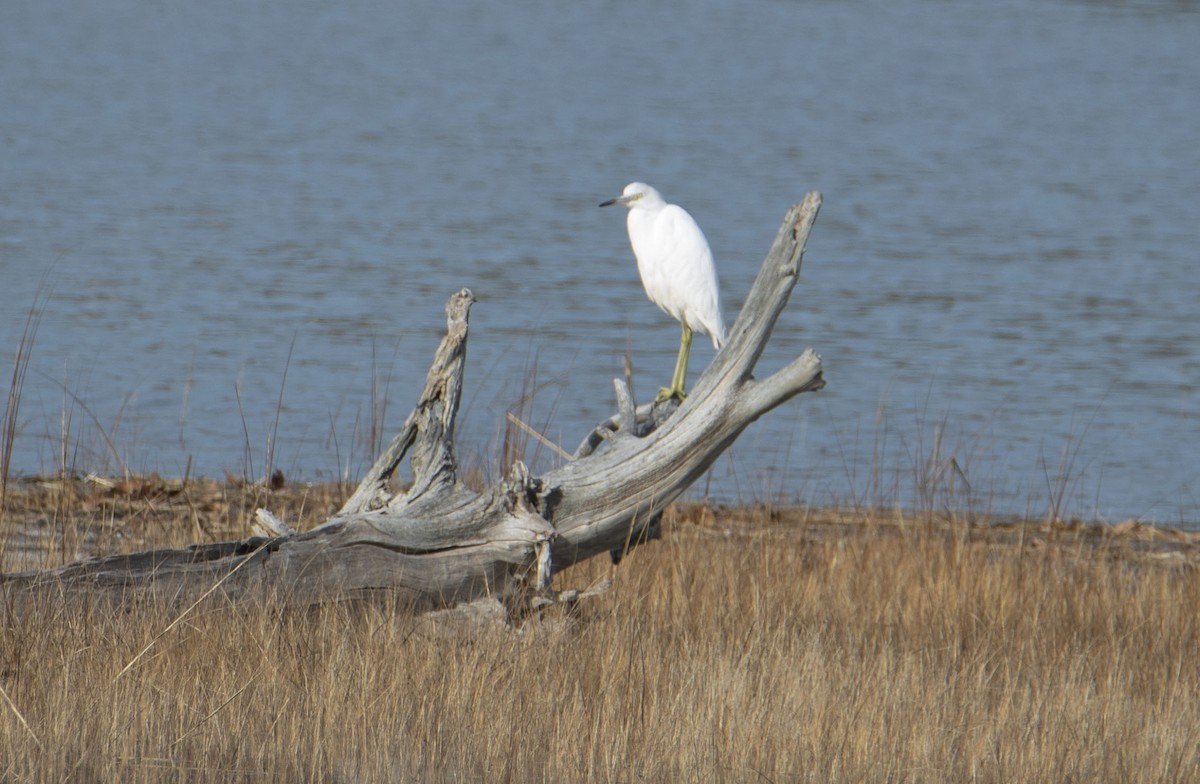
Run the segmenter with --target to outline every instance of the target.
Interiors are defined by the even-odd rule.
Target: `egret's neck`
[[[660,199],[656,202],[647,202],[643,199],[630,209],[628,215],[628,222],[630,226],[640,223],[649,223],[660,213],[665,206],[665,202]]]

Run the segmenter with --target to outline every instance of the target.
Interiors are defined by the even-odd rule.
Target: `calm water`
[[[929,502],[913,485],[933,473],[983,507],[1039,515],[1061,493],[1064,514],[1173,523],[1200,521],[1200,8],[1189,2],[1134,3],[1046,0],[961,4],[928,1],[462,3],[16,2],[0,12],[0,367],[10,368],[30,306],[45,303],[23,392],[15,472],[56,471],[65,420],[74,470],[116,470],[103,430],[131,470],[261,475],[269,456],[290,476],[314,479],[362,472],[375,382],[390,434],[410,408],[442,329],[445,297],[464,284],[477,292],[460,445],[465,458],[494,471],[505,410],[535,390],[523,416],[569,448],[613,406],[610,381],[630,351],[642,397],[670,379],[678,328],[644,299],[619,214],[595,208],[633,178],[648,181],[689,209],[706,231],[720,268],[728,321],[732,321],[787,206],[815,188],[826,196],[797,291],[759,371],[766,373],[811,345],[826,358],[828,388],[785,405],[751,427],[697,491],[724,500]],[[712,355],[698,340],[692,378]],[[545,468],[554,457],[530,448],[529,459]]]

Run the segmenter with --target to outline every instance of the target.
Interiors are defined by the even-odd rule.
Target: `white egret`
[[[678,205],[668,204],[654,187],[635,181],[625,187],[621,196],[601,203],[601,207],[617,204],[628,206],[627,225],[629,237],[644,288],[649,299],[682,324],[681,345],[671,386],[659,390],[658,403],[674,397],[683,400],[693,330],[710,336],[716,350],[725,342],[725,326],[721,309],[718,281],[712,254],[704,234],[691,216]]]

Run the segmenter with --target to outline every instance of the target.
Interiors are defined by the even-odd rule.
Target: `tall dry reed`
[[[3,612],[0,636],[0,780],[9,781],[891,781],[1200,781],[1200,622],[1200,581],[1187,556],[1143,553],[1136,544],[1047,528],[993,535],[984,529],[775,521],[768,515],[747,521],[720,514],[668,525],[666,539],[639,548],[614,571],[615,588],[568,614],[557,611],[516,628],[455,629],[379,604],[347,604],[307,610],[228,607],[215,596],[178,623],[180,607],[73,607],[49,598],[36,612]],[[561,587],[586,585],[611,571],[597,559],[560,576]]]

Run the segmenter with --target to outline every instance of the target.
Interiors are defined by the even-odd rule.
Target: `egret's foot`
[[[660,388],[658,395],[655,400],[656,404],[665,403],[673,398],[681,402],[686,398],[686,394],[682,389],[664,388]]]

